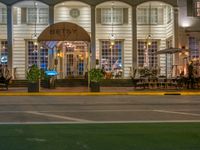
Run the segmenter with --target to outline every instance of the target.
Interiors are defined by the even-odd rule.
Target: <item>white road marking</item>
[[[26,125],[33,124],[31,125],[37,124],[35,125],[40,124],[45,124],[43,125],[53,124],[119,124],[136,123],[144,123],[148,124],[155,123],[200,123],[200,120],[157,120],[149,121],[141,120],[139,121],[93,121],[77,122],[67,121],[69,122],[63,121],[53,122],[49,121],[51,122],[0,122],[0,125],[7,125],[12,124],[16,125],[20,124],[24,125],[28,124]]]
[[[156,112],[165,113],[176,114],[183,115],[196,116],[200,116],[200,114],[191,113],[181,112],[174,111],[160,110],[152,110]]]
[[[73,112],[71,113],[76,112],[80,113],[83,112],[145,112],[154,111],[152,110],[145,110],[143,109],[139,110],[141,109],[137,110],[129,109],[123,110],[117,109],[113,110],[105,109],[106,110],[100,109],[102,110],[72,110],[56,111],[38,111],[36,112],[45,113],[62,113]],[[28,111],[0,111],[0,115],[2,113],[25,113]]]
[[[34,111],[26,111],[25,113],[36,115],[38,115],[48,117],[60,119],[68,120],[82,122],[91,122],[93,121],[82,119],[72,117],[64,116],[63,116],[51,114],[47,114]]]

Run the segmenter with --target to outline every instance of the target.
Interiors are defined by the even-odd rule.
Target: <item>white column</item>
[[[12,12],[12,6],[8,5],[7,8],[7,34],[8,50],[8,67],[12,75],[13,58],[12,60],[13,43],[13,27]]]
[[[54,23],[54,5],[49,5],[49,25],[55,24]]]
[[[95,68],[96,66],[96,23],[95,19],[96,13],[96,8],[95,6],[91,6],[91,55],[92,53],[90,64],[91,62],[91,68]]]
[[[179,32],[178,17],[178,8],[175,7],[174,10],[174,41],[175,47],[177,47],[178,49],[179,45]],[[175,63],[172,65],[175,65],[179,64],[179,54],[177,53],[178,54],[173,54],[175,55],[174,60],[173,62]]]
[[[136,16],[137,18],[136,10],[136,6],[132,6],[132,56],[133,54],[132,59],[133,59],[132,61],[132,65],[135,69],[137,66],[137,21]]]

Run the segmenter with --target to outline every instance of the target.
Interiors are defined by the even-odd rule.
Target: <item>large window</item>
[[[148,42],[144,41],[140,40],[142,41],[138,41],[138,66],[140,67],[144,67],[146,62],[145,60],[149,61],[147,63],[149,68],[150,67],[156,67],[157,65],[157,55],[156,53],[158,49],[158,42],[156,41],[154,41],[150,44],[152,45],[147,45],[147,43]],[[147,59],[145,58],[147,57]],[[147,56],[146,55],[147,53]]]
[[[8,48],[7,41],[3,40],[2,42],[1,40],[0,46],[1,50],[0,48],[0,63],[3,64],[7,64],[8,62]]]
[[[196,1],[195,4],[195,16],[200,17],[200,1]]]
[[[48,65],[48,49],[45,49],[43,48],[38,51],[38,46],[36,44],[35,45],[33,41],[28,41],[27,48],[28,46],[28,67],[30,67],[35,64],[36,65],[38,65],[40,63],[40,68],[41,68],[45,70],[47,69]],[[40,52],[40,61],[39,63],[38,61],[38,57],[39,57],[38,53]]]
[[[0,7],[0,24],[6,24],[7,22],[7,9],[5,8]]]
[[[27,8],[27,20],[28,24],[36,24],[34,23],[41,24],[48,24],[48,8]]]
[[[103,70],[106,71],[112,71],[112,72],[118,69],[121,69],[122,71],[122,53],[123,41],[117,40],[115,41],[114,45],[111,45],[111,42],[108,40],[105,40],[101,41],[101,65]]]
[[[200,53],[200,49],[199,48],[200,42],[197,38],[193,37],[189,37],[189,46],[190,52],[189,56],[191,60],[195,60],[194,61],[199,59]]]
[[[148,12],[148,9],[144,8],[138,8],[137,13],[138,11],[137,15],[138,13],[137,18],[138,25],[139,24],[147,24],[148,22],[148,14],[147,16]]]
[[[101,8],[101,17],[102,15],[101,19],[101,23],[104,24],[113,24],[111,23],[116,24],[123,24],[123,8]]]
[[[37,22],[37,9],[35,8],[28,8],[27,11],[28,17],[27,17],[29,25],[30,24],[38,23]]]
[[[172,7],[171,6],[167,6],[167,23],[170,23],[172,20]]]
[[[161,8],[155,8],[143,7],[139,7],[137,10],[137,23],[140,24],[148,25],[149,24],[162,24],[163,22],[163,9]]]

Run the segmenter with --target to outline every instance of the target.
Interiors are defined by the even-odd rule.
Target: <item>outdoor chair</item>
[[[158,87],[161,88],[167,88],[167,79],[162,77],[159,77],[158,80]]]
[[[157,77],[153,77],[149,79],[151,88],[157,88],[158,81]]]
[[[1,87],[5,87],[6,89],[7,90],[8,90],[8,86],[10,81],[12,77],[11,77],[7,79],[2,76],[0,78],[0,85]]]

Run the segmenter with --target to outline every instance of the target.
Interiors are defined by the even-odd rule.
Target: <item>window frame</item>
[[[7,23],[7,8],[5,7],[0,7],[0,24],[2,25],[6,25]],[[5,20],[3,19],[5,16]],[[4,16],[4,17],[3,18],[3,16]]]
[[[27,19],[27,24],[32,25],[36,23],[37,24],[46,25],[50,23],[48,23],[49,17],[49,11],[48,11],[49,9],[45,7],[33,8],[35,7],[29,7],[25,10],[27,11],[26,15]],[[36,9],[36,15],[35,19],[36,17],[36,21],[34,20],[35,21],[30,21],[29,18],[30,18],[29,15],[32,16],[30,15],[34,16],[33,15],[35,16],[34,14],[29,14],[29,10],[32,9],[34,9],[32,10]],[[46,20],[48,21],[44,22],[41,22],[40,19],[41,16],[46,16],[47,17]],[[41,10],[45,10],[48,12],[46,14],[41,14],[40,12]]]
[[[150,7],[143,7],[145,6],[137,8],[137,24],[140,25],[159,25],[159,15],[160,15],[157,7],[152,7],[150,11],[149,8]],[[139,11],[143,11],[142,16],[141,13]],[[149,15],[151,12],[151,19],[150,16]],[[140,18],[144,18],[143,20]],[[155,12],[154,14],[152,13]],[[150,19],[149,21],[149,17]],[[140,21],[141,20],[143,21]]]
[[[6,50],[4,51],[4,55],[7,56],[7,59],[8,59],[8,41],[6,39],[2,39],[0,40],[0,59],[1,59],[3,53],[3,49]],[[7,65],[8,64],[8,62],[5,63],[0,62],[0,64]],[[4,48],[3,48],[4,45]],[[1,60],[0,60],[1,61]]]
[[[200,0],[196,0],[194,3],[194,11],[195,9],[194,16],[196,17],[200,17]]]
[[[124,75],[124,65],[125,67],[124,62],[124,40],[122,39],[117,39],[114,41],[121,43],[121,60],[122,68],[121,66],[122,70],[122,78]],[[110,42],[110,40],[106,39],[100,39],[99,41],[100,45],[100,49],[99,53],[100,57],[100,64],[99,62],[101,69],[102,67],[102,62],[103,56],[102,58],[103,54],[102,55],[103,47],[103,42],[111,43]],[[111,70],[108,71],[113,71],[111,66]],[[108,47],[111,46],[109,43]],[[109,47],[108,49],[110,49]],[[112,56],[114,56],[113,54]],[[110,55],[111,57],[111,54]]]
[[[123,8],[121,7],[103,7],[105,8],[101,8],[101,24],[104,25],[123,25],[124,23],[124,15]],[[122,11],[120,13],[116,14],[114,14],[114,10]],[[107,18],[110,18],[110,21],[105,21],[104,17],[106,16],[107,15]],[[120,19],[120,21],[116,22],[118,21],[114,21],[114,17]],[[107,14],[105,14],[106,10],[105,12],[106,9],[111,11],[109,12],[111,13]]]
[[[49,61],[48,49],[44,48],[41,50],[39,50],[40,54],[39,56],[38,54],[38,50],[37,52],[36,50],[34,55],[29,55],[29,42],[32,43],[32,50],[35,51],[33,50],[36,46],[37,48],[39,47],[34,45],[34,40],[28,39],[26,41],[25,39],[26,47],[26,68],[28,68],[32,66],[34,64],[38,66],[38,64],[40,64],[40,68],[44,69],[45,71],[45,69],[41,67],[42,62],[44,62],[43,59],[45,56],[44,57],[45,53],[44,50],[45,50],[48,52],[46,53],[48,57],[47,58],[47,62],[46,69],[48,69]],[[34,58],[33,58],[32,63],[29,63],[30,59],[29,61],[30,57],[36,57]],[[40,62],[38,62],[38,58],[40,55]]]
[[[159,62],[159,58],[157,54],[156,53],[159,49],[159,42],[161,41],[154,39],[156,40],[152,40],[152,43],[150,49],[149,47],[150,51],[148,51],[149,68],[152,68],[158,66]],[[140,67],[144,67],[145,61],[145,50],[148,45],[147,46],[147,41],[144,39],[138,39],[137,42],[137,66]],[[153,43],[157,43],[156,44],[157,49],[155,50],[153,46]],[[143,43],[142,44],[140,49],[139,45],[140,46],[139,42]],[[143,49],[142,47],[143,45]],[[152,62],[153,60],[153,64]]]
[[[167,22],[168,24],[172,22],[173,19],[171,18],[173,18],[172,13],[173,15],[172,11],[172,7],[171,6],[167,6],[167,10],[166,8],[167,12]]]

